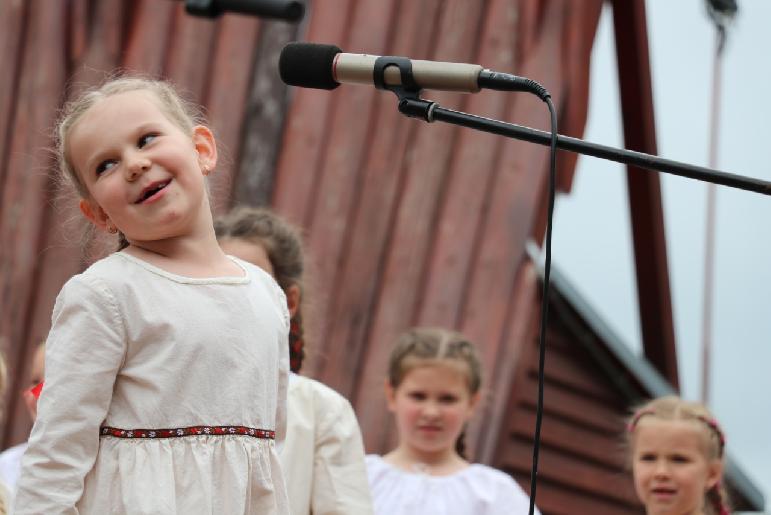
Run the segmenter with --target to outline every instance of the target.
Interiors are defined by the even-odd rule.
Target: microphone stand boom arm
[[[616,148],[589,142],[576,138],[557,135],[557,147],[561,149],[651,170],[657,171],[767,195],[771,195],[771,182],[671,160],[639,152]],[[428,122],[440,121],[512,138],[519,139],[546,146],[550,145],[551,133],[523,126],[469,114],[441,107],[436,103],[419,98],[416,92],[405,92],[398,87],[394,91],[399,98],[399,111],[407,116],[423,119]]]

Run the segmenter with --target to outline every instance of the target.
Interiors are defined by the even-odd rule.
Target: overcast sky
[[[766,496],[767,513],[771,513],[771,311],[771,241],[766,223],[771,222],[771,197],[718,186],[713,321],[712,407],[727,433],[729,452]],[[556,205],[553,248],[555,263],[604,318],[638,353],[641,345],[625,173],[621,165],[582,156],[571,194],[559,198]],[[647,9],[658,148],[660,156],[703,166],[708,166],[708,134],[715,33],[703,0],[647,0]],[[768,154],[771,117],[771,2],[764,0],[739,0],[739,14],[730,29],[724,58],[721,121],[717,169],[771,181],[771,159]],[[681,382],[685,398],[700,399],[703,277],[706,183],[662,174],[662,184],[670,276]],[[623,146],[611,12],[606,3],[594,47],[589,120],[584,139],[618,147]]]

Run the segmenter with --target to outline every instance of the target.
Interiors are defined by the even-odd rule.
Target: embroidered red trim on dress
[[[195,426],[179,428],[163,429],[123,429],[106,426],[102,426],[100,430],[100,435],[128,439],[145,439],[174,438],[190,436],[218,436],[235,435],[246,436],[265,439],[275,439],[275,431],[269,430],[251,428],[243,426]]]

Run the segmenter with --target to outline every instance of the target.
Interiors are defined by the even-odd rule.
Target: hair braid
[[[714,515],[731,515],[726,501],[725,500],[727,496],[722,482],[718,482],[709,490],[706,495],[714,510]]]

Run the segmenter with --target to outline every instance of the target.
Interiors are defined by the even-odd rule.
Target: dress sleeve
[[[286,439],[287,427],[287,398],[288,392],[289,370],[288,342],[283,344],[283,349],[279,359],[278,382],[276,409],[275,442],[276,446],[276,450],[280,453]]]
[[[282,331],[279,346],[278,387],[277,391],[275,436],[276,450],[280,453],[286,438],[287,428],[287,403],[289,376],[290,369],[289,346],[289,340],[290,318],[284,293],[277,284],[273,280],[276,294],[278,301],[283,323]]]
[[[364,455],[363,441],[357,420],[349,401],[330,389],[326,395],[317,397],[315,407],[319,421],[316,431],[313,478],[311,497],[312,514],[319,515],[373,514],[373,510]]]
[[[15,502],[15,515],[69,515],[79,513],[76,506],[83,493],[85,475],[93,468],[99,447],[99,429],[107,414],[111,401],[115,379],[124,359],[126,348],[125,330],[116,302],[106,286],[96,278],[81,275],[73,278],[65,285],[57,298],[52,317],[52,328],[46,341],[45,374],[44,387],[39,400],[38,415],[29,440],[29,446],[22,461],[22,469]]]

